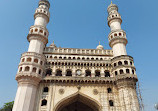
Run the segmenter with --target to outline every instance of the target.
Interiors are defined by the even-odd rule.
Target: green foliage
[[[1,109],[0,107],[0,111],[12,111],[13,106],[14,102],[14,101],[6,103],[5,103],[3,107]]]

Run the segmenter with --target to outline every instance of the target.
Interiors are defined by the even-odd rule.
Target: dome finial
[[[112,1],[113,0],[111,0],[111,4],[113,4]]]
[[[99,44],[100,46],[100,42],[99,40]]]

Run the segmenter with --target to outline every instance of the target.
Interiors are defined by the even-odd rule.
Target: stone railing
[[[74,54],[81,55],[79,54],[86,55],[107,55],[112,56],[113,54],[112,50],[104,50],[90,49],[78,49],[64,48],[56,48],[46,47],[44,51],[44,53],[55,53],[62,54],[60,53],[69,54]]]

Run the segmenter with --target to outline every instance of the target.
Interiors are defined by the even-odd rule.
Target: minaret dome
[[[96,49],[101,50],[105,49],[104,48],[100,43],[99,41],[99,44]]]

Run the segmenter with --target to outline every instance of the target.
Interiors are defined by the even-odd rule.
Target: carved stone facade
[[[16,79],[18,82],[18,88],[15,100],[13,111],[140,111],[139,106],[136,90],[137,77],[133,59],[132,57],[127,55],[126,48],[127,40],[125,31],[121,30],[121,25],[122,21],[121,16],[118,12],[118,8],[115,4],[111,4],[108,8],[109,17],[108,18],[108,24],[111,29],[109,36],[109,44],[112,48],[112,50],[104,50],[103,46],[99,44],[96,49],[83,49],[63,48],[59,48],[53,43],[49,47],[45,47],[48,41],[48,37],[49,33],[47,30],[46,26],[49,21],[50,14],[49,11],[50,3],[46,0],[40,0],[39,5],[34,15],[35,19],[35,24],[31,27],[27,38],[30,43],[28,51],[22,55],[17,74]]]

